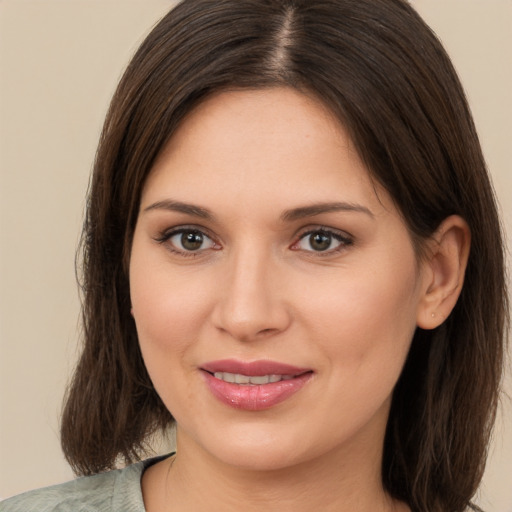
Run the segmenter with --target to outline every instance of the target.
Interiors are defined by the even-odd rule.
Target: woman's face
[[[372,181],[342,126],[315,100],[285,87],[268,90],[226,92],[209,98],[186,118],[156,163],[144,187],[132,248],[130,268],[131,298],[143,358],[158,393],[178,423],[178,449],[188,449],[240,467],[260,469],[281,468],[321,457],[335,457],[343,461],[379,460],[393,387],[399,376],[411,342],[427,279],[414,251],[408,231],[387,193]]]

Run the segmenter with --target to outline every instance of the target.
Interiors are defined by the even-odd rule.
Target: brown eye
[[[203,235],[199,232],[185,232],[181,234],[180,240],[182,247],[186,250],[191,251],[195,251],[201,248],[204,239]]]
[[[325,253],[332,253],[343,250],[345,248],[353,244],[353,239],[347,235],[338,232],[325,229],[317,229],[303,234],[299,241],[293,245],[292,249],[310,252]]]
[[[211,238],[201,231],[194,229],[178,229],[163,238],[162,242],[166,241],[173,247],[175,251],[183,253],[197,252],[200,251],[214,248],[215,244]]]
[[[318,232],[309,235],[309,244],[311,248],[315,251],[324,251],[329,249],[331,245],[332,239],[332,235],[322,232]]]

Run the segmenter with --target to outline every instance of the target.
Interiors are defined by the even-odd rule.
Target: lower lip
[[[242,385],[233,383],[229,383],[215,377],[211,374],[207,372],[203,372],[208,386],[213,395],[222,402],[234,408],[253,411],[257,411],[270,408],[284,401],[299,391],[312,376],[311,372],[306,373],[289,380],[283,380],[278,382],[258,385]]]

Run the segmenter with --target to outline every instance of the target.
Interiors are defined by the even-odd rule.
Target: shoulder
[[[69,482],[24,493],[2,502],[0,508],[0,512],[23,512],[38,511],[42,512],[51,511],[60,512],[76,510],[82,512],[111,510],[110,506],[114,496],[117,477],[119,473],[126,470],[112,471],[92,476],[83,477]]]
[[[145,512],[140,483],[142,474],[146,468],[163,458],[159,457],[137,463],[122,469],[107,472],[91,476],[82,477],[65,483],[27,492],[6,500],[0,503],[0,512],[125,512]]]

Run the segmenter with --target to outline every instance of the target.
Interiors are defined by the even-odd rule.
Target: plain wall
[[[79,335],[79,304],[74,271],[74,257],[82,220],[85,192],[101,126],[112,92],[127,61],[147,32],[174,2],[159,0],[0,0],[0,463],[0,498],[73,477],[59,450],[58,421],[63,392],[77,354]],[[413,0],[413,4],[444,41],[466,88],[509,234],[512,230],[512,143],[512,0]],[[509,399],[504,399],[479,500],[487,512],[512,512],[512,408]],[[508,394],[512,395],[510,374],[507,383]]]

